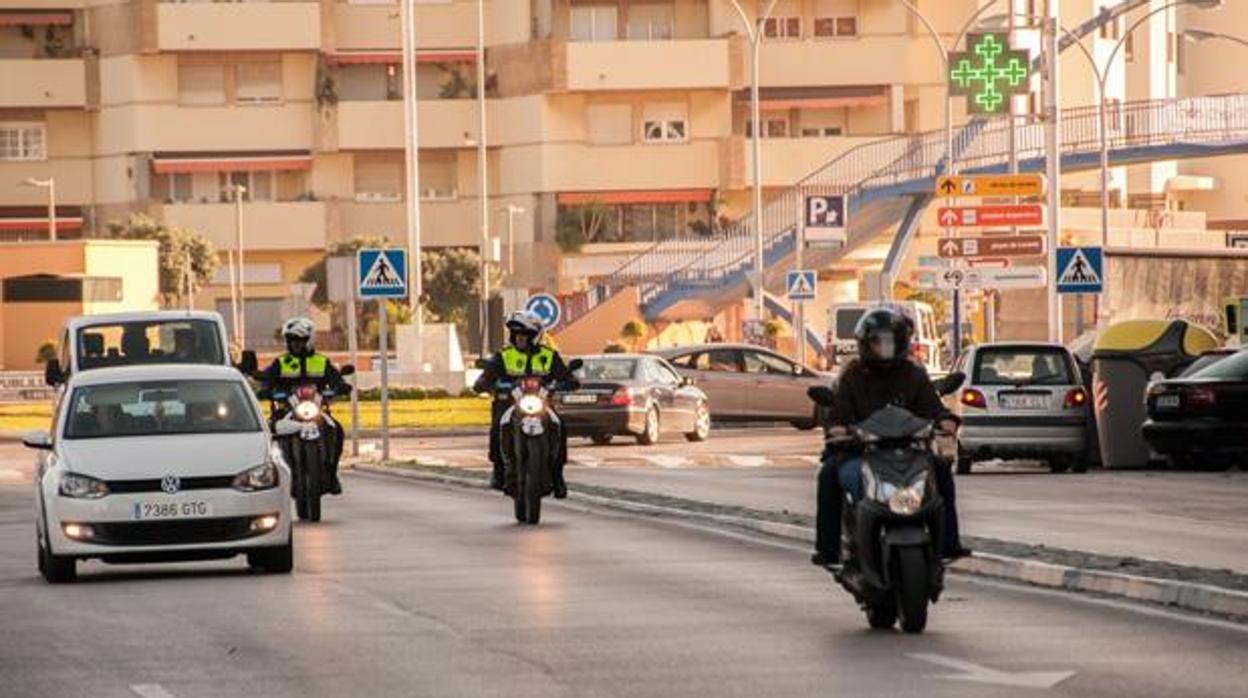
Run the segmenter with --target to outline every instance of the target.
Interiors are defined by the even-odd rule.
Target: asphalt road
[[[1087,474],[1053,475],[1038,463],[987,463],[977,465],[972,475],[958,477],[959,508],[967,534],[1110,555],[1129,556],[1248,573],[1248,472],[1213,473],[1145,471],[1097,471]],[[667,438],[655,447],[641,447],[626,439],[601,447],[576,439],[571,446],[569,481],[641,490],[722,504],[814,514],[814,472],[821,441],[818,433],[781,429],[718,429],[706,443],[690,444],[679,438]],[[394,456],[485,467],[485,439],[481,436],[395,440]]]
[[[52,588],[36,577],[29,488],[18,473],[0,487],[0,692],[5,698],[81,696],[93,698],[180,698],[222,696],[665,696],[990,696],[1038,694],[1093,696],[1241,696],[1248,674],[1243,652],[1248,628],[1122,604],[954,578],[924,637],[868,631],[861,615],[825,574],[807,565],[804,551],[675,524],[590,512],[552,503],[540,528],[516,527],[507,502],[492,493],[446,489],[376,476],[349,476],[346,496],[328,503],[326,523],[298,526],[295,574],[269,577],[245,573],[241,561],[136,567],[83,564],[80,583]]]

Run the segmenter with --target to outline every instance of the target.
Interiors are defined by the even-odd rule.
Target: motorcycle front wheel
[[[540,477],[541,469],[547,467],[547,450],[544,438],[525,438],[518,445],[518,463],[515,495],[515,511],[517,522],[534,526],[540,522],[541,508],[541,500],[546,493],[544,478]]]
[[[926,627],[929,597],[928,588],[928,564],[923,549],[918,547],[903,547],[898,549],[896,574],[894,579],[897,601],[896,605],[902,630],[907,633],[915,634],[923,632]]]
[[[300,479],[301,483],[296,499],[296,510],[300,519],[315,522],[321,521],[321,498],[324,492],[325,449],[323,440],[307,441],[301,439],[296,442],[294,449],[298,465],[301,469]]]

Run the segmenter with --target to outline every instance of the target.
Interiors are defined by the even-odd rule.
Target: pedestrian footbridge
[[[836,250],[807,250],[804,265],[817,268],[843,262],[869,246],[888,245],[887,269],[895,269],[927,206],[932,202],[935,178],[949,169],[943,130],[863,144],[824,165],[764,205],[762,218],[766,292],[782,296],[784,271],[793,267],[797,221],[805,194],[836,193],[848,196],[849,221],[847,246]],[[564,327],[592,317],[596,306],[627,289],[637,300],[639,312],[651,322],[708,318],[748,295],[748,274],[753,271],[756,240],[752,215],[746,215],[708,241],[663,240],[627,262],[580,300],[573,316],[566,319]],[[1111,166],[1248,153],[1248,93],[1132,102],[1110,105],[1106,132]],[[953,153],[957,171],[964,174],[1006,172],[1010,157],[1010,125],[1007,119],[977,119],[962,126],[954,136]],[[1101,139],[1098,106],[1067,109],[1062,116],[1061,166],[1064,172],[1089,171],[1099,167]],[[1045,124],[1035,122],[1016,126],[1014,137],[1020,172],[1045,171]]]

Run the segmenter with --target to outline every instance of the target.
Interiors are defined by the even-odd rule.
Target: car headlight
[[[301,421],[311,421],[317,418],[320,414],[320,408],[315,402],[309,401],[302,401],[297,404],[294,409],[294,413],[297,419]]]
[[[67,472],[62,474],[59,482],[58,491],[61,496],[80,499],[96,499],[109,495],[109,489],[105,482],[89,476]]]
[[[269,489],[276,487],[279,481],[278,468],[272,463],[265,464],[248,469],[240,473],[233,478],[231,485],[234,489],[245,492],[251,492]]]
[[[517,409],[522,413],[528,415],[534,415],[543,411],[544,407],[544,401],[539,397],[531,394],[522,396],[517,403]]]

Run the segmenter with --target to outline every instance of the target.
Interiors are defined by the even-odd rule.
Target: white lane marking
[[[421,465],[432,466],[449,466],[450,464],[446,459],[429,456],[416,456],[416,462]]]
[[[661,454],[642,456],[646,461],[657,467],[671,469],[680,468],[688,465],[688,459],[684,457]]]
[[[934,678],[992,684],[1023,688],[1050,689],[1076,674],[1073,671],[1019,672],[1015,673],[996,670],[959,659],[935,654],[919,653],[906,655],[910,658],[955,670],[962,673],[937,675]]]
[[[130,686],[130,690],[142,698],[174,698],[173,694],[166,690],[159,684],[137,684]]]
[[[821,458],[818,456],[807,455],[797,457],[802,461],[811,465],[821,465]]]
[[[0,472],[0,482],[11,483],[23,483],[28,481],[28,478],[21,471],[14,469],[2,469]]]
[[[570,457],[570,460],[575,464],[590,468],[596,468],[601,466],[602,460],[596,457],[592,456],[578,454]]]
[[[769,460],[766,456],[752,455],[727,455],[726,458],[734,467],[749,468],[765,467],[769,464]]]

